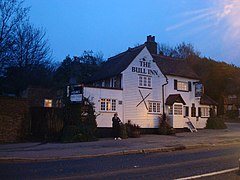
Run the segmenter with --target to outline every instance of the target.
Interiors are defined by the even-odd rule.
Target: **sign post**
[[[83,86],[81,85],[69,85],[71,86],[67,86],[67,97],[69,97],[71,102],[76,103],[82,103],[83,99]]]

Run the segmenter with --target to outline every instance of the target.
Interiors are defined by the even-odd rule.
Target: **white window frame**
[[[148,113],[159,114],[160,114],[161,106],[159,105],[161,105],[160,101],[148,101]]]
[[[210,117],[210,108],[208,107],[200,107],[201,113],[201,117]]]
[[[174,104],[173,108],[174,107],[173,109],[174,113],[174,115],[176,115],[179,116],[177,115],[182,116],[183,114],[183,105],[181,104]],[[179,108],[179,109],[178,110],[178,108]]]
[[[177,90],[180,91],[189,91],[189,88],[188,85],[189,87],[188,82],[181,81],[177,81]]]
[[[138,86],[142,88],[152,88],[152,77],[150,76],[138,75]]]
[[[105,112],[116,112],[117,110],[117,100],[115,99],[105,98],[101,98],[100,101],[100,111]]]

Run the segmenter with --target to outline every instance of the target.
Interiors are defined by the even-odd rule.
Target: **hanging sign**
[[[204,89],[203,84],[199,83],[196,83],[195,86],[195,97],[201,97],[204,91]]]
[[[70,101],[73,102],[79,102],[79,103],[83,101],[83,86],[81,85],[71,85],[67,87],[67,96],[70,97]]]

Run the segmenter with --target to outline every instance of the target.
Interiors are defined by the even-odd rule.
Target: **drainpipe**
[[[165,82],[162,86],[162,93],[163,107],[163,120],[166,121],[165,107],[165,103],[164,90],[164,85],[165,87],[168,83],[168,79],[166,75],[164,75],[166,79],[166,84]]]

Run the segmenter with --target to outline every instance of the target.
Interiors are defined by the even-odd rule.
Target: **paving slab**
[[[225,145],[236,144],[240,144],[240,123],[227,123],[228,129],[216,130],[212,130],[204,129],[197,132],[192,133],[190,132],[178,133],[174,136],[156,135],[143,135],[139,138],[131,138],[120,140],[114,140],[111,138],[103,138],[96,141],[90,142],[68,143],[26,143],[4,144],[0,144],[0,161],[19,160],[30,160],[34,161],[39,160],[52,160],[63,159],[84,158],[104,156],[123,155],[130,154],[145,153],[162,152],[198,148],[203,147]]]

